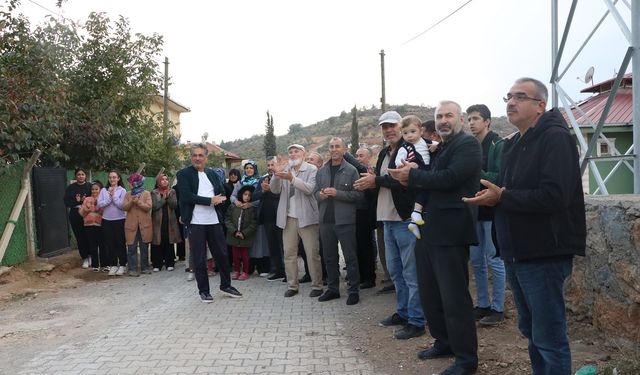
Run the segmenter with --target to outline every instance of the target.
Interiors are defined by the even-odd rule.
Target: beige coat
[[[302,162],[299,170],[293,181],[283,180],[275,176],[270,180],[270,188],[272,193],[281,195],[280,196],[277,212],[276,225],[284,230],[287,220],[287,216],[289,201],[289,193],[292,188],[296,189],[294,197],[296,206],[299,208],[300,217],[298,217],[299,228],[303,228],[310,225],[319,224],[319,214],[317,201],[313,193],[316,187],[316,180],[317,168],[306,162]],[[284,170],[286,171],[290,170],[288,166]]]
[[[137,230],[140,229],[142,240],[144,243],[148,243],[152,241],[152,222],[150,213],[152,206],[151,192],[145,191],[138,196],[137,204],[129,191],[126,194],[122,206],[123,210],[127,212],[127,216],[125,222],[125,237],[127,245],[132,245],[134,242]]]
[[[175,213],[175,209],[178,205],[175,189],[169,189],[169,194],[163,198],[160,192],[154,189],[151,194],[152,194],[153,209],[152,213],[153,229],[153,237],[152,244],[157,245],[161,245],[162,235],[161,231],[163,216],[163,207],[166,203],[168,206],[168,234],[170,244],[179,243],[183,241],[180,235],[177,219]]]

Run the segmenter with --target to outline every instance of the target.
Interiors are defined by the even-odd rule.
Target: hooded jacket
[[[586,240],[586,224],[583,191],[576,144],[564,119],[556,107],[542,114],[535,126],[527,130],[524,135],[517,134],[504,142],[502,162],[498,179],[498,185],[504,187],[500,202],[496,205],[495,220],[497,238],[502,258],[508,262],[536,260],[585,254]]]

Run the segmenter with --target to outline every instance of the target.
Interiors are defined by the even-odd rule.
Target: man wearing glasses
[[[584,201],[576,145],[560,112],[555,108],[545,112],[548,89],[539,81],[528,77],[517,80],[505,98],[508,119],[520,132],[505,142],[502,164],[496,186],[487,180],[480,180],[486,188],[471,198],[464,198],[465,202],[478,205],[495,206],[495,221],[497,238],[518,313],[519,330],[529,339],[529,352],[533,374],[571,374],[571,357],[568,339],[563,290],[564,282],[571,272],[574,255],[585,255],[586,231]]]

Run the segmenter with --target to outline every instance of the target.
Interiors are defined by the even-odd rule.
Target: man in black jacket
[[[196,279],[201,301],[205,303],[210,303],[214,300],[210,293],[209,282],[207,272],[207,254],[206,249],[208,245],[220,271],[220,290],[223,294],[235,298],[243,296],[231,284],[227,251],[224,233],[222,228],[224,224],[224,217],[219,211],[226,203],[222,179],[211,168],[205,168],[208,154],[208,150],[204,144],[193,144],[190,151],[192,166],[183,168],[177,173],[181,221],[184,223],[189,241],[189,247],[193,257]]]
[[[431,335],[435,340],[433,347],[417,353],[420,359],[455,356],[455,363],[440,374],[459,375],[475,373],[478,365],[476,328],[473,313],[473,304],[468,288],[468,276],[469,246],[477,244],[475,226],[477,214],[475,207],[463,203],[461,199],[476,191],[481,169],[481,146],[474,137],[462,131],[464,120],[460,104],[450,101],[441,101],[435,111],[436,129],[443,141],[437,147],[430,171],[415,169],[406,163],[394,170],[390,170],[390,174],[401,183],[415,189],[426,189],[429,195],[426,207],[426,223],[420,227],[422,239],[416,242],[416,257],[419,291]]]
[[[270,189],[269,183],[275,172],[276,168],[277,156],[271,156],[266,159],[267,174],[261,177],[253,197],[253,201],[260,201],[258,209],[258,223],[263,225],[267,239],[269,249],[271,266],[271,273],[267,278],[268,281],[275,281],[285,279],[283,256],[282,229],[276,226],[276,221],[277,209],[280,195],[272,193]]]
[[[504,99],[507,104],[507,115],[510,122],[518,128],[520,133],[505,142],[503,158],[497,185],[481,180],[486,189],[478,192],[474,198],[464,199],[470,203],[496,207],[495,220],[497,238],[518,313],[519,330],[529,339],[529,352],[533,374],[571,374],[571,356],[567,333],[563,286],[572,269],[573,255],[585,255],[586,232],[584,200],[576,145],[560,112],[555,108],[546,112],[547,90],[543,83],[530,77],[517,80]]]

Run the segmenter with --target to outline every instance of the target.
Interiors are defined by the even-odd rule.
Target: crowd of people
[[[328,160],[298,144],[288,145],[286,164],[274,156],[266,159],[267,173],[260,177],[256,163],[247,159],[238,171],[206,168],[208,149],[204,144],[191,144],[191,165],[177,172],[177,185],[170,189],[168,175],[158,174],[154,191],[145,191],[143,176],[135,172],[127,180],[130,191],[126,191],[118,171],[109,172],[107,187],[96,181],[89,184],[85,170],[76,169],[76,181],[67,188],[65,200],[84,267],[123,276],[127,266],[129,275],[174,269],[176,259],[185,260],[184,248],[176,253],[173,246],[188,242],[188,279],[196,279],[201,301],[212,302],[208,274],[219,271],[221,293],[231,297],[242,297],[230,280],[244,281],[255,272],[269,281],[286,281],[285,298],[297,296],[303,283],[310,283],[308,296],[323,302],[341,298],[341,290],[347,291],[346,305],[359,304],[361,289],[376,287],[377,259],[382,267],[378,293],[395,292],[395,310],[379,323],[385,327],[397,326],[394,337],[400,340],[423,336],[427,328],[435,340],[432,346],[416,354],[421,360],[453,356],[455,362],[440,374],[474,374],[478,366],[476,323],[488,327],[504,321],[505,288],[508,280],[518,313],[518,328],[528,340],[532,374],[571,374],[571,364],[562,285],[571,272],[573,256],[584,255],[586,236],[584,202],[576,146],[558,109],[546,110],[548,91],[540,81],[524,77],[515,82],[504,99],[508,118],[518,131],[503,139],[490,130],[491,112],[485,104],[475,104],[465,110],[470,133],[464,131],[465,114],[455,101],[440,101],[431,121],[390,111],[383,113],[378,122],[386,144],[372,167],[372,151],[364,147],[351,156],[343,139],[331,136]],[[469,262],[475,276],[476,292],[475,305],[469,289]],[[346,270],[345,287],[341,288],[340,249]],[[300,277],[299,256],[306,266],[304,276]],[[151,242],[151,267],[148,251]]]

